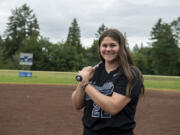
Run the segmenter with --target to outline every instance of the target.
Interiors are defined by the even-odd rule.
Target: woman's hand
[[[82,82],[88,82],[90,80],[94,73],[95,69],[93,67],[89,66],[88,67],[84,67],[81,71],[78,72],[78,75],[82,76]]]

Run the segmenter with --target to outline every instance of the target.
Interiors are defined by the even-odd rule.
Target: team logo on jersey
[[[105,95],[111,95],[113,91],[114,87],[114,84],[111,82],[106,82],[103,86],[99,86],[95,85],[92,84],[92,86],[100,92]],[[90,98],[86,93],[85,97],[85,101],[86,99],[87,101],[91,99]]]

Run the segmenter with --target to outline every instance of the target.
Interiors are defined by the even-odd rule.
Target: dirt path
[[[0,84],[0,135],[82,135],[82,125],[81,121],[82,111],[79,112],[74,110],[72,107],[71,98],[71,94],[75,86],[44,85],[14,85]],[[179,135],[180,131],[180,92],[157,91],[147,90],[145,97],[140,100],[137,110],[136,118],[137,126],[135,130],[135,135]]]

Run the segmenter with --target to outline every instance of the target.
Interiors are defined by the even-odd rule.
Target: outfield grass
[[[149,75],[144,75],[144,79],[145,87],[151,89],[158,89],[162,90],[160,89],[167,90],[176,90],[180,91],[180,77],[178,76],[165,76]]]
[[[72,72],[56,72],[36,71],[32,71],[32,77],[19,77],[19,71],[17,70],[0,70],[0,83],[21,83],[30,84],[28,83],[35,84],[70,84],[70,85],[78,83],[74,80],[76,74]]]
[[[32,77],[19,77],[19,71],[17,70],[0,70],[0,83],[16,83],[35,84],[58,84],[73,85],[77,84],[75,77],[76,73],[70,72],[55,72],[37,71],[32,71]],[[180,77],[176,76],[160,76],[148,75],[144,75],[144,80],[145,88],[163,90],[176,90],[180,91]]]

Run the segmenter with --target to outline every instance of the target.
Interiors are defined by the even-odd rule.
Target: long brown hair
[[[139,74],[140,79],[141,77],[142,83],[141,94],[144,94],[145,89],[144,91],[143,77],[141,72],[135,65],[129,51],[126,46],[126,41],[122,33],[116,29],[109,29],[102,33],[102,34],[99,39],[99,47],[100,47],[102,40],[106,37],[110,37],[119,43],[119,48],[120,46],[119,53],[119,65],[123,71],[128,80],[128,82],[126,90],[126,95],[128,95],[128,97],[131,93],[131,91],[135,84],[137,80],[137,77],[133,69],[137,70]],[[102,60],[104,61],[100,53],[99,53]]]

